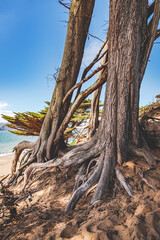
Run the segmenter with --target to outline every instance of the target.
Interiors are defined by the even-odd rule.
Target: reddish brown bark
[[[110,17],[108,39],[109,39],[108,56],[108,74],[105,99],[101,121],[96,133],[90,142],[95,145],[89,150],[92,151],[97,149],[97,154],[99,154],[99,161],[93,173],[86,183],[83,184],[76,190],[68,204],[66,210],[73,209],[77,201],[90,186],[99,178],[98,184],[91,202],[93,203],[102,198],[103,194],[107,191],[108,187],[114,176],[115,166],[117,162],[120,164],[128,159],[129,147],[132,144],[139,146],[139,127],[138,122],[139,100],[139,95],[141,76],[141,69],[143,66],[143,49],[142,47],[144,43],[147,30],[147,2],[144,0],[140,1],[132,0],[128,1],[116,0],[110,0]],[[151,162],[155,162],[155,159],[150,156]],[[143,156],[148,158],[148,154],[143,154]],[[84,154],[87,152],[84,148]]]

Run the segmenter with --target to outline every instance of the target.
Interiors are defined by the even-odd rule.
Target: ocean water
[[[32,136],[19,136],[15,134],[11,133],[7,131],[0,131],[0,156],[4,156],[6,153],[6,155],[12,152],[12,149],[20,142],[25,140],[26,141],[32,141],[32,142],[36,141],[38,137]]]

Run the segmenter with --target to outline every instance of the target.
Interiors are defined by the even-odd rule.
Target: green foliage
[[[160,95],[157,95],[156,98],[157,98],[156,102],[151,103],[153,104],[144,105],[146,106],[141,106],[139,109],[139,113],[140,117],[145,114],[149,113],[154,107],[157,107],[157,105],[160,105]]]
[[[15,115],[16,116],[12,117],[6,115],[2,115],[3,118],[9,122],[7,125],[11,129],[10,132],[19,135],[34,136],[38,136],[40,132],[42,125],[50,103],[49,102],[45,102],[47,105],[44,109],[37,113],[31,112],[18,113],[14,113]],[[81,130],[83,126],[87,125],[87,121],[89,120],[90,114],[91,105],[91,101],[89,98],[88,100],[84,100],[74,113],[67,128],[64,133],[64,138],[67,143],[69,139],[73,139],[71,144],[75,144],[76,142],[77,137],[80,137],[82,131]],[[139,111],[139,115],[141,116],[147,113],[152,109],[158,105],[160,105],[160,95],[156,95],[157,101],[151,104],[144,106],[140,107]],[[99,107],[104,106],[100,102]],[[102,110],[99,110],[100,115],[101,117]]]
[[[40,132],[42,125],[50,103],[46,102],[47,106],[44,109],[37,113],[32,112],[18,113],[14,113],[15,115],[16,116],[12,117],[6,115],[2,115],[3,118],[9,122],[7,125],[9,128],[14,129],[9,131],[13,133],[19,135],[34,136],[38,136]],[[64,133],[64,139],[65,139],[67,143],[69,139],[72,138],[72,141],[75,142],[75,140],[80,133],[80,130],[76,127],[79,127],[85,125],[90,116],[91,102],[90,98],[89,100],[84,100],[74,113],[66,130]],[[104,104],[100,104],[101,107]]]
[[[6,125],[10,128],[15,130],[10,130],[10,132],[11,132],[18,135],[37,136],[38,136],[42,125],[43,121],[48,109],[48,105],[45,109],[37,113],[32,112],[18,113],[14,113],[15,115],[16,116],[12,117],[6,115],[2,115],[3,119],[4,119],[10,123]],[[50,103],[46,102],[47,105]]]

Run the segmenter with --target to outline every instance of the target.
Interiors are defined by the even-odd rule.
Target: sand
[[[11,169],[12,160],[13,158],[13,154],[9,155],[8,155],[1,157],[0,158],[0,179],[3,175],[4,176],[10,173]]]
[[[150,187],[144,182],[139,174],[148,169],[148,163],[142,158],[131,157],[129,161],[123,164],[120,168],[125,177],[130,184],[134,193],[133,197],[128,196],[125,190],[117,182],[119,190],[109,192],[99,201],[92,205],[90,203],[94,193],[94,189],[86,196],[85,194],[78,203],[74,211],[64,214],[64,210],[73,193],[73,189],[75,182],[75,175],[77,171],[74,167],[69,169],[66,175],[66,169],[59,169],[53,168],[42,174],[42,172],[37,173],[37,176],[30,181],[31,184],[25,193],[21,194],[18,202],[16,199],[19,195],[23,185],[23,181],[20,181],[16,186],[12,186],[7,190],[7,194],[14,192],[15,196],[16,203],[13,208],[10,208],[12,202],[9,199],[1,198],[1,205],[3,208],[4,215],[0,214],[0,240],[15,240],[19,239],[24,240],[109,240],[156,240],[160,239],[160,161],[157,162],[157,168],[145,172],[144,177],[150,185]],[[160,159],[160,148],[154,150],[154,154]]]

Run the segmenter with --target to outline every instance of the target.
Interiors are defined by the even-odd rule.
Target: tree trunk
[[[84,1],[82,0],[72,0],[69,15],[68,25],[65,45],[62,63],[61,66],[52,98],[49,108],[42,127],[36,149],[35,148],[34,156],[36,156],[38,162],[43,162],[47,157],[47,160],[52,158],[56,155],[60,145],[63,146],[63,138],[55,147],[54,141],[57,131],[65,116],[67,112],[70,105],[71,95],[64,105],[62,101],[67,92],[73,87],[76,82],[78,75],[83,55],[85,43],[92,14],[95,0]],[[60,134],[63,135],[63,133]]]
[[[108,39],[109,39],[108,54],[108,74],[105,99],[101,121],[97,131],[91,141],[95,142],[94,149],[99,149],[99,162],[93,174],[86,183],[79,187],[73,195],[67,206],[66,211],[73,209],[80,196],[88,189],[93,182],[92,176],[96,175],[95,182],[99,177],[99,181],[91,202],[93,203],[101,199],[103,195],[108,189],[109,184],[113,179],[116,163],[122,164],[122,162],[127,160],[128,156],[128,151],[130,142],[136,145],[139,144],[138,111],[139,113],[139,94],[142,60],[142,46],[145,37],[147,24],[147,2],[144,0],[140,1],[134,0],[110,0],[110,15]],[[94,151],[91,148],[90,151]]]
[[[110,11],[109,34],[108,33],[109,41],[109,51],[108,59],[109,57],[108,77],[106,89],[106,95],[102,119],[100,126],[98,130],[98,134],[103,139],[102,142],[107,141],[114,132],[116,137],[113,137],[112,144],[114,141],[115,149],[114,158],[121,164],[122,162],[127,160],[128,154],[128,143],[131,142],[138,145],[139,141],[138,115],[139,109],[139,90],[140,86],[139,83],[141,74],[142,52],[141,47],[143,43],[146,31],[147,11],[147,5],[145,0],[138,2],[136,0],[126,1],[116,1],[112,0],[110,3]],[[111,151],[108,148],[107,151]]]

